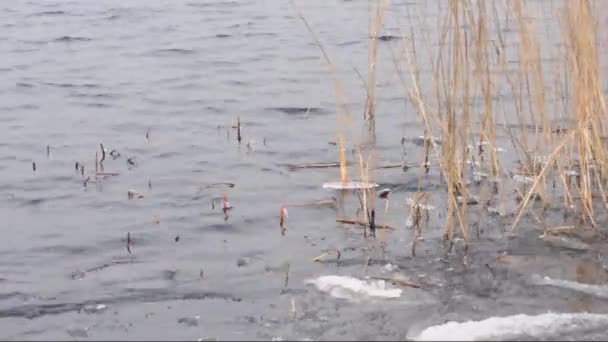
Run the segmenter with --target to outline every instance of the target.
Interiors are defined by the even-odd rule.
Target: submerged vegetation
[[[520,0],[502,1],[449,0],[437,3],[441,9],[436,40],[425,35],[427,52],[416,47],[416,31],[400,32],[401,40],[387,48],[399,47],[393,54],[394,66],[403,91],[403,96],[410,104],[422,127],[422,157],[416,167],[402,165],[409,173],[420,169],[418,193],[410,199],[408,225],[415,228],[411,251],[414,256],[416,242],[423,233],[420,225],[428,225],[429,193],[423,192],[423,179],[433,168],[439,171],[446,195],[441,199],[447,208],[443,228],[443,239],[451,249],[454,241],[462,241],[465,255],[471,240],[479,237],[479,221],[483,214],[511,218],[505,232],[516,234],[523,219],[528,220],[544,229],[543,236],[561,234],[566,231],[579,230],[597,233],[608,202],[605,189],[608,185],[608,163],[605,144],[606,106],[602,87],[596,4],[586,0],[560,1],[560,32],[548,35],[540,33],[542,22],[526,16],[528,3]],[[353,163],[358,166],[360,182],[352,184],[347,172],[345,133],[349,131],[354,142],[352,118],[335,65],[303,15],[294,6],[322,52],[334,82],[336,98],[338,155],[342,188],[357,189],[360,201],[359,218],[338,220],[364,225],[364,237],[375,236],[377,164],[375,124],[383,117],[376,110],[376,68],[380,37],[388,14],[389,2],[369,0],[369,47],[363,134],[354,147]],[[562,211],[562,222],[552,222],[548,213]],[[420,72],[430,67],[431,80],[422,80]],[[509,43],[503,35],[509,31],[516,41]],[[507,142],[512,153],[502,153]],[[516,206],[507,205],[515,199]]]

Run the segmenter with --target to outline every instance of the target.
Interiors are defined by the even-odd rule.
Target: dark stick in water
[[[50,157],[50,149],[51,149],[50,145],[47,145],[46,148],[47,158]]]
[[[209,188],[214,187],[220,185],[225,185],[231,188],[233,188],[235,187],[235,183],[227,182],[219,182],[217,183],[213,183],[206,186],[203,188]]]
[[[79,163],[77,162],[75,162],[75,170],[78,171],[79,169]]]
[[[32,168],[35,173],[36,170],[36,163],[34,162],[32,162]]]
[[[375,238],[376,225],[375,222],[375,211],[373,208],[371,211],[369,228],[370,230],[370,236],[374,238]]]
[[[237,137],[238,143],[241,143],[242,139],[241,134],[241,130],[240,117],[237,117]]]
[[[83,186],[86,188],[89,181],[90,181],[90,177],[87,177],[83,183]]]
[[[132,240],[131,242],[130,232],[128,232],[127,237],[127,245],[126,247],[129,254],[133,253],[131,251]]]
[[[345,218],[336,218],[336,222],[341,223],[356,225],[363,226],[367,226],[367,223],[366,223],[362,221]],[[384,229],[395,230],[395,228],[385,224],[380,224],[382,225],[375,225],[375,229]]]
[[[100,143],[101,153],[102,153],[101,158],[99,162],[100,166],[104,167],[103,166],[102,163],[104,162],[106,157],[106,153],[104,147],[102,143]]]
[[[285,265],[285,274],[284,287],[287,288],[288,286],[289,280],[290,264],[288,261]]]

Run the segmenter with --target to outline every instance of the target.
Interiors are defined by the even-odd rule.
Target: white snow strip
[[[357,301],[362,299],[375,298],[397,298],[401,296],[402,289],[389,287],[384,280],[362,280],[349,276],[327,275],[314,279],[309,280],[305,283],[313,285],[321,292],[327,293],[333,297],[353,301]]]
[[[602,285],[594,285],[581,283],[573,281],[558,279],[553,279],[547,276],[543,277],[538,275],[532,276],[532,282],[536,285],[545,285],[563,288],[572,290],[592,295],[597,297],[604,298],[608,298],[608,286]]]
[[[413,340],[426,341],[431,341],[435,340],[452,341],[502,340],[522,338],[531,339],[550,339],[554,337],[564,338],[573,334],[578,334],[586,332],[603,331],[608,323],[608,315],[584,313],[547,313],[538,315],[531,315],[521,314],[503,317],[492,317],[481,321],[451,322],[440,325],[428,327]]]

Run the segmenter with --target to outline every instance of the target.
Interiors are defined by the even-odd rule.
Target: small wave
[[[160,55],[169,54],[177,54],[186,55],[195,54],[196,52],[197,51],[191,49],[173,48],[169,48],[167,49],[163,49],[155,50],[151,53],[156,54],[162,54]]]
[[[210,292],[192,292],[174,293],[176,292],[160,289],[127,289],[127,294],[106,299],[90,300],[82,302],[42,304],[28,304],[7,308],[0,309],[0,318],[13,317],[22,317],[32,319],[48,315],[56,315],[74,311],[81,312],[90,313],[90,308],[98,309],[101,308],[107,308],[107,305],[118,304],[123,304],[127,302],[146,303],[150,303],[181,300],[185,301],[200,300],[210,300],[214,299],[237,302],[241,302],[241,298],[226,293]]]
[[[346,41],[338,43],[337,45],[341,47],[351,46],[354,45],[362,43],[360,42],[362,41],[354,40],[352,41]]]
[[[57,87],[60,88],[76,88],[80,87],[85,88],[99,88],[99,86],[100,85],[87,83],[83,84],[64,83],[52,82],[43,82],[44,85]]]
[[[58,10],[56,11],[44,11],[31,14],[30,16],[57,16],[65,15],[69,14],[64,11]]]
[[[93,39],[85,37],[69,36],[63,36],[55,39],[53,40],[56,42],[75,42],[90,41]]]
[[[246,37],[277,37],[278,35],[277,33],[273,32],[248,32],[243,35]]]
[[[426,341],[440,340],[447,341],[504,340],[524,338],[529,339],[542,339],[561,338],[575,334],[594,332],[603,332],[608,321],[608,315],[602,314],[576,313],[572,314],[566,313],[546,313],[534,316],[523,314],[501,317],[491,317],[482,321],[451,322],[426,328],[413,340]]]
[[[319,108],[313,107],[271,107],[273,108],[268,108],[268,109],[281,112],[285,114],[292,115],[304,114],[311,113],[320,113],[323,111]]]
[[[103,103],[77,103],[86,107],[93,108],[109,108],[113,107],[112,105]]]

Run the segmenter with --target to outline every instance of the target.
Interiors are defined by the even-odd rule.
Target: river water
[[[334,206],[288,206],[335,198],[347,217],[355,217],[357,196],[321,188],[323,183],[339,180],[338,168],[290,170],[286,164],[334,162],[338,159],[335,95],[332,78],[320,51],[292,5],[286,1],[121,0],[93,1],[4,1],[0,6],[0,204],[2,235],[0,246],[0,339],[221,339],[411,339],[426,327],[449,321],[481,320],[493,316],[555,312],[606,312],[606,300],[591,293],[545,285],[529,285],[532,273],[585,282],[585,275],[604,273],[601,254],[553,249],[534,239],[540,233],[532,229],[513,241],[503,237],[503,218],[484,218],[485,236],[471,244],[471,269],[464,270],[459,252],[446,256],[441,252],[442,193],[437,171],[427,174],[426,191],[436,192],[434,220],[414,258],[409,252],[413,233],[404,226],[408,215],[406,200],[418,188],[418,173],[396,169],[377,171],[377,183],[392,190],[389,212],[378,219],[398,229],[385,233],[386,247],[384,253],[355,226],[337,224]],[[394,2],[389,6],[384,33],[390,39],[379,41],[377,147],[381,164],[420,161],[419,146],[401,143],[401,137],[422,135],[420,123],[394,70],[393,55],[399,48],[401,34],[414,25],[416,32],[436,34],[439,2]],[[337,67],[353,117],[349,146],[359,137],[366,88],[356,72],[367,75],[369,9],[365,1],[297,1],[297,4]],[[357,277],[401,275],[430,286],[420,289],[405,288],[399,299],[337,299],[306,284],[307,280],[331,274]],[[605,332],[576,326],[560,338],[606,337]],[[534,1],[530,15],[548,19],[558,5]],[[96,152],[101,157],[100,142],[107,151],[102,171],[119,175],[95,177]],[[288,204],[287,232],[280,234],[279,211]],[[339,264],[334,254],[314,263],[313,258],[333,248],[341,251]],[[430,78],[425,64],[424,41],[421,37],[421,75]],[[225,216],[221,209],[224,194],[233,208]],[[241,121],[242,141],[237,143],[236,118]],[[495,258],[508,252],[511,259],[500,264]],[[142,194],[144,198],[128,198],[129,189]]]

